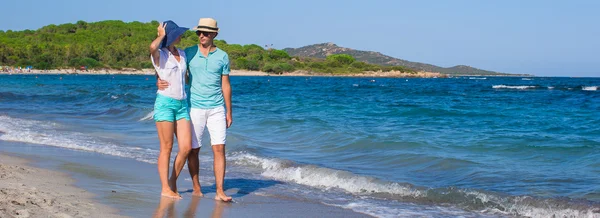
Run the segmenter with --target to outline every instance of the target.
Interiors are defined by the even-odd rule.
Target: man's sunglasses
[[[214,32],[198,31],[196,31],[196,33],[199,37],[201,35],[208,36],[212,36],[213,33],[214,35]]]

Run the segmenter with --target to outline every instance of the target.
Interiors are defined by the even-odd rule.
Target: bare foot
[[[182,199],[182,198],[179,194],[174,192],[170,190],[166,190],[161,192],[161,196],[164,197],[176,199]]]
[[[219,200],[225,202],[231,202],[232,200],[232,198],[228,196],[223,193],[217,193],[215,197],[215,200]]]
[[[200,191],[202,190],[194,190],[192,193],[192,195],[198,197],[202,197],[204,196],[202,192]]]

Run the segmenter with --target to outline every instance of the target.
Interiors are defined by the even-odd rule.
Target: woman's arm
[[[165,23],[160,23],[158,27],[157,28],[157,38],[151,43],[149,48],[153,61],[153,63],[160,63],[160,58],[159,49],[164,38],[166,34],[165,29],[167,24]]]

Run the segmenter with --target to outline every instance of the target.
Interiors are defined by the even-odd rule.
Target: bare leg
[[[173,192],[177,193],[177,179],[180,173],[183,168],[187,158],[191,150],[191,133],[190,122],[185,119],[181,119],[177,121],[176,132],[178,142],[179,150],[177,155],[176,155],[171,176],[169,180],[169,184]]]
[[[199,182],[199,156],[200,148],[195,148],[197,149],[192,149],[188,157],[188,168],[193,184],[193,195],[196,196],[202,197],[203,195],[201,190],[201,186]]]
[[[227,202],[232,200],[232,198],[228,196],[224,193],[223,185],[224,181],[226,164],[225,153],[225,144],[220,144],[218,145],[214,145],[212,146],[214,158],[214,172],[216,187],[216,194],[215,199]]]
[[[188,156],[188,168],[193,185],[193,196],[203,197],[199,180],[199,155],[201,146],[201,142],[202,136],[206,126],[206,120],[205,111],[201,110],[197,110],[191,107],[190,112],[192,135],[192,145],[199,147],[192,149],[191,153]]]
[[[169,186],[168,179],[169,168],[170,156],[172,149],[173,144],[173,140],[174,122],[156,122],[156,125],[160,143],[160,151],[158,159],[158,171],[162,187],[161,195],[167,197],[180,199],[180,195],[172,191]]]

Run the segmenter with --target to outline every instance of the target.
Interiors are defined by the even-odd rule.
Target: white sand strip
[[[77,188],[72,185],[74,181],[67,174],[33,167],[27,165],[27,160],[20,158],[10,156],[0,153],[0,217],[16,217],[20,218],[31,217],[123,217],[116,214],[116,210],[93,201],[92,199],[93,195],[85,190]]]

